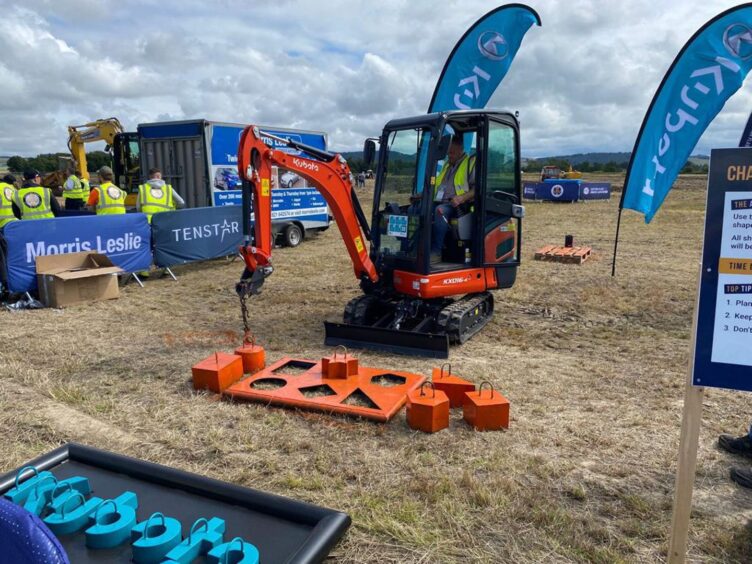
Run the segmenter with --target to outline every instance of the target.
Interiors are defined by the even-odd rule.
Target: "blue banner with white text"
[[[752,66],[752,4],[748,3],[728,10],[706,23],[687,43],[672,64],[657,92],[645,117],[632,154],[622,197],[622,208],[632,209],[644,214],[646,222],[650,222],[661,205],[704,131],[723,107],[727,99],[739,89]]]
[[[490,12],[477,21],[462,37],[450,55],[441,74],[429,106],[429,113],[450,110],[483,108],[507,73],[526,33],[532,25],[541,25],[540,17],[533,9],[521,4],[510,4],[498,8]]]
[[[152,229],[154,257],[155,264],[160,267],[167,267],[236,254],[242,242],[242,209],[238,206],[219,206],[215,207],[194,208],[156,214],[152,218]]]
[[[26,292],[36,288],[36,256],[91,251],[105,254],[118,266],[128,273],[148,269],[152,261],[151,248],[151,231],[145,215],[140,213],[131,214],[66,217],[11,222],[2,230],[6,245],[6,271],[8,288],[12,292]]]

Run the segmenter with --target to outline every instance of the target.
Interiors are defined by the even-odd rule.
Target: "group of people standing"
[[[0,230],[13,221],[53,218],[64,214],[50,188],[41,185],[41,175],[37,170],[24,170],[22,186],[18,189],[16,177],[8,173],[0,179]],[[100,184],[91,188],[87,179],[78,177],[74,170],[68,170],[69,175],[63,186],[64,210],[69,211],[79,211],[87,208],[99,215],[126,214],[126,192],[113,183],[114,175],[111,167],[105,166],[99,169]],[[185,202],[173,188],[162,179],[161,170],[152,167],[149,171],[149,180],[139,186],[136,204],[136,211],[145,213],[149,222],[154,214],[185,206]]]

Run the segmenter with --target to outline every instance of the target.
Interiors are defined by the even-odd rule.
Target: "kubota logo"
[[[494,31],[486,31],[479,36],[477,45],[480,52],[483,56],[489,59],[498,61],[502,60],[508,55],[509,49],[506,41],[502,34]]]
[[[737,23],[731,25],[724,31],[723,40],[724,45],[731,54],[746,61],[752,57],[752,31],[746,24]]]
[[[319,167],[317,164],[307,161],[302,160],[297,158],[293,158],[292,161],[294,165],[300,168],[306,169],[319,172]]]

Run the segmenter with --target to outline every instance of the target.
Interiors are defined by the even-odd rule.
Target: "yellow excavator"
[[[68,126],[68,131],[69,135],[68,146],[70,152],[77,166],[77,171],[80,178],[88,180],[90,179],[87,163],[85,145],[88,143],[105,140],[107,146],[105,150],[109,152],[114,143],[116,136],[124,132],[124,128],[117,118],[112,117],[105,119],[101,119],[81,125],[72,125]]]
[[[133,167],[118,166],[124,163],[131,163],[132,159],[128,155],[131,147],[125,129],[117,118],[100,119],[86,124],[68,126],[69,139],[68,147],[77,169],[80,178],[89,180],[90,176],[87,165],[85,144],[104,140],[106,144],[105,151],[110,153],[115,152],[113,166],[117,184],[128,193],[126,200],[126,207],[135,205],[136,196],[135,191],[139,182],[139,171],[137,162]]]

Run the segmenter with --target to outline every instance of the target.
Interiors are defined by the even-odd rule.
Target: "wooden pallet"
[[[535,252],[534,258],[537,260],[545,260],[566,263],[580,264],[589,258],[592,253],[592,247],[568,247],[552,245],[546,245]]]

